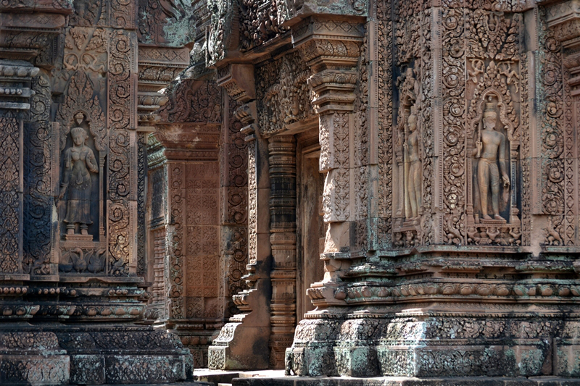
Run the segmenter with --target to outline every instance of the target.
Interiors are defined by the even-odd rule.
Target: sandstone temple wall
[[[205,43],[205,60],[198,67],[216,70],[217,84],[242,105],[238,111],[249,146],[248,289],[236,296],[243,312],[230,320],[209,349],[210,368],[251,368],[257,359],[240,359],[239,348],[249,343],[243,332],[259,327],[252,317],[270,306],[269,366],[302,376],[527,376],[550,375],[573,377],[580,373],[577,357],[578,236],[577,61],[577,6],[575,2],[483,1],[415,1],[247,2],[215,1]],[[299,265],[308,239],[300,230],[306,220],[314,218],[300,199],[305,189],[295,177],[302,176],[303,142],[310,135],[324,180],[321,201],[324,239],[319,250],[324,270],[306,291],[316,309],[310,311],[299,305],[306,279]],[[269,211],[269,227],[264,230],[263,213]],[[262,342],[266,335],[256,335],[253,341]]]

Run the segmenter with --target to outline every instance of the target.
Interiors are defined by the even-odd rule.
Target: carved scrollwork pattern
[[[169,260],[168,274],[169,278],[168,288],[169,308],[169,318],[180,319],[185,317],[185,311],[183,302],[184,288],[184,265],[185,251],[183,250],[185,238],[184,229],[184,192],[185,187],[184,178],[184,173],[185,165],[182,163],[172,163],[168,165],[168,170],[170,217],[171,221],[167,231],[165,243]]]
[[[423,11],[421,22],[421,33],[420,42],[421,50],[420,54],[421,62],[421,72],[420,76],[422,86],[421,93],[422,104],[421,107],[421,118],[422,125],[421,129],[422,145],[422,173],[423,177],[422,190],[422,201],[423,215],[421,227],[421,238],[420,242],[424,244],[433,244],[433,222],[432,218],[433,208],[433,198],[434,190],[432,185],[435,174],[433,161],[435,154],[434,145],[433,108],[432,104],[433,96],[433,71],[431,45],[431,36],[432,14],[431,8]]]
[[[368,34],[365,34],[365,38],[361,50],[361,57],[358,64],[358,77],[355,90],[356,98],[354,102],[354,145],[355,143],[353,165],[356,169],[355,176],[355,206],[354,211],[356,220],[367,218],[368,192],[367,184],[368,178],[369,150],[368,109],[368,102],[369,98],[368,91],[368,51],[367,47],[368,41]]]
[[[139,133],[137,139],[137,158],[138,156],[137,164],[138,168],[137,173],[137,249],[137,275],[142,276],[146,276],[147,264],[147,257],[146,253],[147,249],[146,240],[146,198],[147,200],[146,191],[147,165],[147,134],[143,133]]]
[[[527,53],[522,53],[520,63],[521,89],[521,105],[520,109],[521,113],[521,148],[520,152],[524,160],[530,159],[531,150],[530,147],[530,133],[527,129],[530,124],[530,116],[529,95],[530,91],[528,87],[529,77],[529,73],[527,63]],[[521,162],[521,179],[522,183],[521,192],[522,241],[522,245],[530,245],[531,241],[531,179],[530,162]]]
[[[245,289],[246,285],[242,278],[245,273],[248,260],[248,248],[247,227],[248,215],[247,211],[248,203],[248,145],[244,139],[244,133],[240,132],[243,124],[235,117],[235,111],[240,105],[230,98],[229,105],[229,112],[228,129],[226,133],[225,148],[228,155],[228,160],[224,177],[227,187],[227,211],[224,223],[228,230],[229,239],[225,240],[227,249],[225,253],[229,259],[229,267],[226,267],[228,278],[228,289],[225,295],[229,298]],[[228,307],[229,314],[234,314],[240,312],[230,299]]]
[[[248,258],[249,264],[256,264],[257,260],[257,215],[258,217],[257,208],[257,172],[256,168],[258,167],[256,163],[257,159],[257,151],[256,147],[257,145],[255,141],[248,143]]]
[[[109,92],[108,123],[109,127],[109,180],[108,189],[110,202],[109,207],[109,251],[112,258],[110,262],[110,273],[114,275],[125,275],[129,273],[128,266],[133,246],[131,241],[134,237],[131,233],[131,226],[130,195],[133,189],[131,181],[131,168],[134,163],[132,158],[136,155],[131,151],[131,146],[135,141],[135,133],[128,131],[135,127],[135,117],[136,113],[133,99],[136,95],[136,90],[132,76],[135,56],[133,45],[135,38],[134,33],[116,30],[111,35],[109,63],[109,74],[108,78]],[[122,13],[119,20],[125,20]]]
[[[136,21],[137,12],[136,5],[137,7],[136,1],[126,0],[111,0],[110,2],[111,14],[111,18],[110,23],[114,28],[135,29],[137,28]]]

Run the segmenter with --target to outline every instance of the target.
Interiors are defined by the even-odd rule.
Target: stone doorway
[[[325,232],[322,213],[322,195],[324,183],[324,175],[319,172],[319,164],[320,148],[317,131],[313,133],[307,132],[297,135],[297,258],[297,274],[296,278],[297,300],[297,316],[299,320],[303,318],[303,314],[315,308],[306,292],[311,284],[322,280],[324,275],[324,265],[319,255],[323,250]]]

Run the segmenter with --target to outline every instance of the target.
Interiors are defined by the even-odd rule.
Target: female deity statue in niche
[[[411,112],[407,120],[407,128],[408,130],[407,139],[404,144],[405,155],[405,162],[407,171],[406,189],[409,208],[407,217],[410,219],[418,219],[422,202],[421,191],[421,173],[422,165],[419,154],[419,146],[417,126],[417,116],[413,110]]]
[[[91,182],[91,173],[98,173],[98,167],[93,150],[85,144],[89,134],[86,130],[80,126],[84,119],[84,114],[79,112],[75,115],[75,119],[77,126],[71,129],[72,145],[64,153],[64,177],[61,186],[61,192],[59,198],[63,197],[65,193],[68,193],[67,199],[66,216],[64,220],[67,230],[67,234],[72,235],[75,233],[75,227],[78,223],[81,235],[88,235],[88,225],[93,223],[90,212],[92,183]]]
[[[492,219],[488,212],[489,189],[491,192],[491,207],[493,214],[495,220],[499,220],[506,221],[499,214],[500,171],[504,190],[509,189],[510,183],[506,163],[506,138],[504,134],[496,130],[497,118],[497,113],[494,108],[493,103],[490,96],[483,113],[483,127],[476,139],[475,148],[473,151],[473,156],[480,159],[477,165],[477,180],[482,216],[484,220],[490,220]]]

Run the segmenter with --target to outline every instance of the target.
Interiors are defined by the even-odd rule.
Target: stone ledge
[[[580,379],[551,377],[515,378],[493,377],[440,378],[422,378],[390,377],[357,378],[341,377],[305,377],[288,376],[284,377],[264,378],[235,378],[232,382],[232,386],[580,386]]]
[[[203,382],[196,381],[192,382],[181,382],[166,384],[168,383],[146,384],[107,384],[101,386],[215,386],[215,383],[211,382]]]

